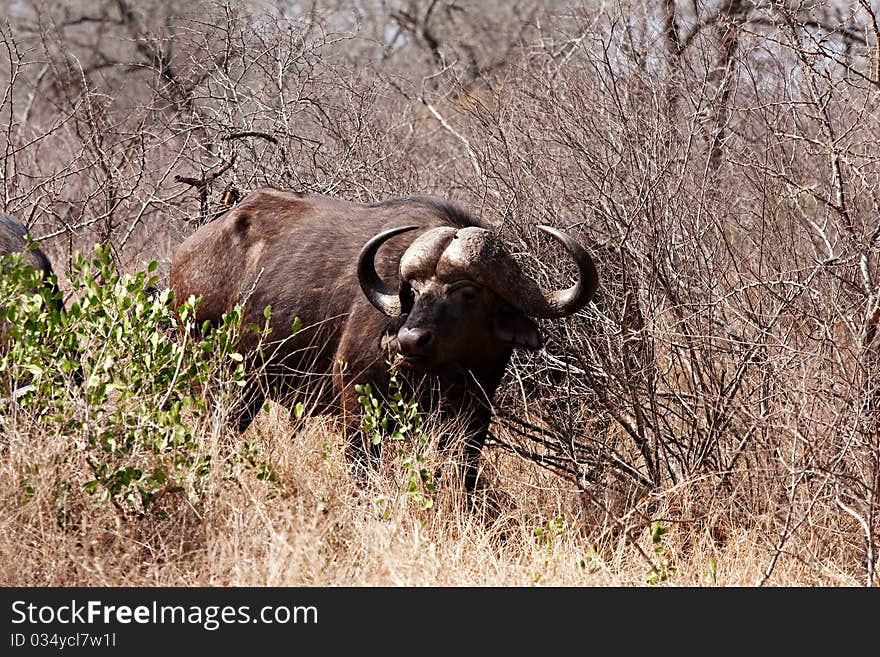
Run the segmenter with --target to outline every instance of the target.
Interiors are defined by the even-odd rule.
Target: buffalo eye
[[[478,295],[475,287],[469,285],[465,285],[458,288],[457,293],[460,298],[466,303],[470,303],[476,300]]]

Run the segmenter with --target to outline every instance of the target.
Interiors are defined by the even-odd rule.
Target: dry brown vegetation
[[[880,237],[880,59],[877,3],[758,1],[483,2],[434,0],[203,2],[99,0],[46,3],[3,0],[0,30],[1,208],[25,220],[62,275],[76,251],[107,243],[122,269],[138,270],[154,259],[164,277],[175,244],[240,196],[262,185],[337,195],[361,202],[424,192],[451,198],[498,224],[500,233],[543,283],[571,276],[533,224],[557,225],[587,244],[599,267],[602,287],[594,305],[561,323],[546,323],[547,347],[536,355],[518,355],[502,390],[474,510],[449,485],[438,490],[429,509],[407,492],[400,458],[388,458],[368,489],[357,490],[346,471],[339,431],[325,418],[311,418],[302,428],[272,405],[241,438],[205,419],[195,430],[203,450],[221,464],[235,441],[249,441],[276,478],[260,480],[254,468],[217,467],[195,495],[163,498],[163,517],[123,514],[73,486],[59,493],[58,481],[83,481],[70,436],[41,434],[24,414],[6,422],[0,440],[0,583],[7,585],[645,585],[877,586],[880,543],[880,429],[877,412],[878,241]]]

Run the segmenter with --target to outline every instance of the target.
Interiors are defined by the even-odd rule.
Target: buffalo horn
[[[373,306],[387,316],[396,316],[401,312],[401,306],[398,291],[388,286],[377,273],[375,265],[375,257],[380,247],[388,240],[400,234],[417,229],[419,226],[404,226],[386,230],[374,236],[363,247],[359,255],[357,269],[358,279],[363,292]]]

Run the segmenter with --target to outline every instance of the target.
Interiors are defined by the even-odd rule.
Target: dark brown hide
[[[53,272],[52,265],[43,251],[39,249],[33,250],[27,250],[27,228],[18,220],[4,212],[0,211],[0,257],[15,253],[23,253],[25,262],[42,271],[44,279],[48,279]]]
[[[363,463],[366,452],[359,430],[360,410],[354,385],[368,382],[379,396],[387,390],[389,378],[388,358],[397,356],[402,372],[418,395],[423,409],[434,408],[464,424],[466,489],[474,488],[477,459],[490,422],[489,402],[503,375],[514,346],[539,347],[541,334],[533,321],[483,282],[452,274],[434,275],[432,261],[407,250],[414,240],[436,228],[441,240],[453,240],[458,229],[491,228],[480,220],[444,200],[427,197],[403,198],[367,205],[316,195],[303,195],[266,188],[253,192],[222,217],[201,227],[174,250],[169,281],[178,305],[191,295],[204,297],[196,319],[200,326],[205,320],[215,323],[238,303],[244,302],[244,324],[263,324],[263,309],[271,304],[271,335],[262,346],[263,360],[254,357],[257,335],[247,332],[239,345],[252,367],[265,366],[264,375],[254,381],[238,420],[241,431],[247,427],[262,404],[266,392],[283,403],[305,402],[312,411],[339,413],[348,429],[349,457]],[[358,259],[363,246],[378,233],[402,226],[415,226],[419,229],[393,237],[379,248],[374,268],[388,290],[399,291],[399,300],[383,308],[402,307],[401,315],[389,318],[372,306],[358,283]],[[406,251],[406,280],[400,285],[399,268]],[[298,317],[304,327],[291,337],[291,326]]]

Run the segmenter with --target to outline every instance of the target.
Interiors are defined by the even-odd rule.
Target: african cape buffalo
[[[571,287],[557,291],[544,291],[522,272],[487,224],[451,203],[432,197],[399,198],[367,205],[319,195],[308,195],[265,188],[253,192],[219,218],[200,227],[174,250],[169,282],[178,305],[192,295],[204,297],[195,321],[216,323],[238,303],[244,302],[243,325],[263,323],[263,308],[271,305],[271,334],[257,356],[258,335],[245,331],[238,348],[262,374],[253,380],[238,419],[238,429],[245,430],[268,395],[288,405],[310,393],[313,411],[339,414],[347,428],[347,454],[353,462],[368,463],[369,450],[359,429],[361,417],[355,384],[369,383],[375,394],[382,396],[389,387],[389,358],[394,359],[424,409],[430,408],[463,424],[465,489],[474,490],[479,455],[489,427],[492,398],[515,347],[540,348],[541,334],[533,318],[557,318],[573,313],[589,302],[598,287],[597,272],[588,254],[577,242],[553,228],[539,227],[561,243],[578,267],[578,281]],[[292,334],[295,318],[301,321],[302,329]],[[438,447],[448,449],[447,435]]]
[[[64,310],[63,298],[54,275],[52,264],[44,252],[38,248],[29,248],[28,241],[28,230],[22,222],[7,213],[0,211],[0,258],[17,253],[22,254],[24,263],[31,266],[42,274],[42,283],[51,293],[51,302],[56,310]],[[0,319],[0,349],[4,349],[5,337],[9,326],[5,319]],[[4,405],[7,399],[0,399],[0,406]],[[13,397],[17,394],[13,390]]]

